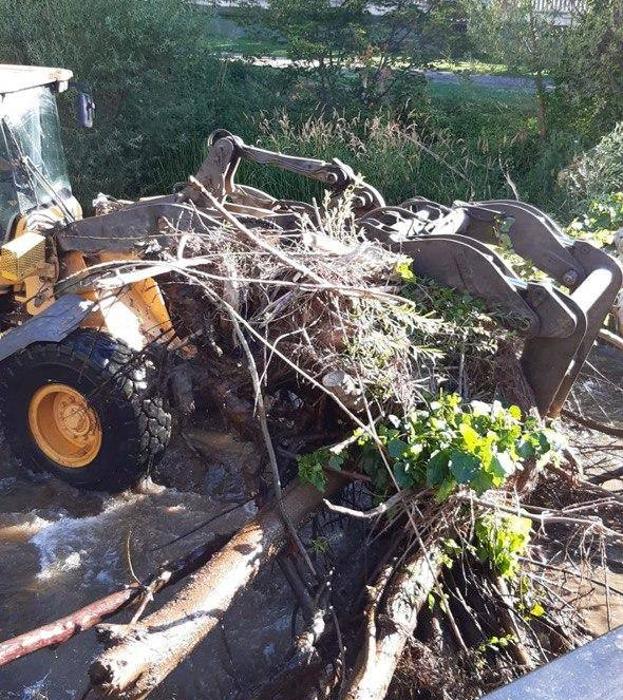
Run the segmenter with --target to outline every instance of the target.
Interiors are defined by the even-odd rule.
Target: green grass
[[[512,111],[524,116],[534,116],[536,112],[535,96],[524,90],[516,90],[492,88],[487,86],[476,85],[467,81],[456,84],[441,83],[430,81],[427,87],[432,103],[444,107],[450,107],[452,102],[470,106],[481,105],[488,111],[492,109],[499,112]]]
[[[285,48],[277,42],[269,39],[255,39],[247,37],[240,37],[236,38],[221,36],[217,36],[209,40],[208,47],[213,53],[218,54],[232,53],[247,56],[256,56],[285,57],[287,53]]]
[[[430,68],[436,70],[448,71],[459,74],[463,73],[477,75],[486,74],[504,76],[524,76],[528,77],[529,74],[510,71],[507,66],[503,64],[484,62],[479,60],[473,59],[458,61],[454,61],[446,59],[439,59],[428,64]]]

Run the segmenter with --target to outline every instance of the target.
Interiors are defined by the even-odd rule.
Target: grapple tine
[[[581,338],[577,333],[577,344],[575,335],[559,342],[560,359],[575,349],[571,360],[564,368],[553,347],[532,348],[530,354],[528,345],[523,357],[524,366],[535,361],[534,355],[541,355],[540,361],[547,365],[548,359],[555,365],[550,367],[549,372],[555,377],[562,375],[558,388],[551,398],[551,402],[544,412],[553,416],[559,415],[567,396],[589,353],[598,335],[604,320],[612,308],[623,283],[623,273],[620,266],[613,258],[587,243],[579,241],[574,245],[574,253],[582,262],[585,269],[590,270],[588,275],[566,301],[573,303],[586,320],[585,332]],[[542,380],[542,376],[536,376],[531,383],[533,387]]]
[[[551,218],[532,205],[510,200],[495,200],[470,203],[456,202],[450,208],[420,197],[414,197],[398,206],[386,206],[381,195],[342,163],[288,156],[246,145],[241,139],[226,132],[217,132],[199,178],[208,189],[227,193],[233,202],[244,203],[251,194],[233,183],[235,167],[241,158],[291,171],[323,183],[337,199],[348,187],[354,191],[354,216],[368,238],[412,256],[416,274],[430,277],[447,286],[470,293],[506,313],[511,325],[521,331],[527,338],[522,355],[522,365],[541,414],[554,416],[558,414],[621,287],[623,273],[617,262],[604,252],[587,243],[567,238]],[[571,290],[570,296],[548,283],[518,280],[512,269],[490,246],[503,244],[507,235],[513,251],[552,278],[556,283]],[[292,208],[292,202],[281,202],[261,193],[263,202],[270,201],[269,209]]]
[[[494,223],[487,211],[508,217],[513,221],[507,233],[515,252],[527,259],[536,267],[552,276],[557,282],[573,290],[570,296],[557,292],[561,301],[575,320],[575,328],[571,334],[546,337],[541,334],[527,340],[522,357],[522,366],[537,399],[537,406],[543,415],[558,416],[569,392],[583,365],[605,319],[613,306],[623,281],[621,266],[608,254],[585,241],[575,241],[564,236],[553,220],[531,205],[504,200],[465,205],[472,222],[465,232],[480,239],[484,237],[490,242],[495,242],[495,233],[488,229]]]

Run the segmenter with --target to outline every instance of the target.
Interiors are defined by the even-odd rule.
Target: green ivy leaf
[[[440,484],[448,474],[448,456],[446,452],[440,451],[431,457],[426,468],[426,476],[427,486],[434,487]]]
[[[394,465],[394,474],[396,481],[400,488],[406,488],[412,486],[412,479],[407,469],[407,464],[402,461],[397,461]]]
[[[435,500],[437,503],[441,503],[448,499],[448,498],[452,493],[455,489],[457,485],[455,480],[451,478],[447,478],[440,485],[435,492]]]
[[[500,485],[504,482],[507,477],[515,472],[516,468],[516,464],[508,452],[502,452],[494,455],[491,461],[491,469],[496,481],[499,480],[501,481]]]
[[[518,442],[515,449],[519,457],[523,459],[530,459],[536,455],[536,450],[529,437]]]
[[[301,480],[310,483],[318,490],[322,492],[326,489],[327,478],[323,468],[323,464],[315,459],[315,454],[313,453],[310,455],[305,455],[298,458],[298,469]]]
[[[493,481],[490,474],[483,471],[479,471],[470,482],[470,486],[479,496],[494,487]]]
[[[453,476],[459,484],[467,484],[473,479],[479,469],[480,463],[476,456],[460,451],[456,450],[450,454],[450,459],[448,465]]]
[[[415,274],[413,273],[412,266],[413,261],[409,258],[407,258],[398,262],[395,267],[395,271],[403,281],[407,282],[415,280]]]
[[[521,420],[522,416],[522,412],[520,408],[519,407],[515,405],[511,405],[508,409],[509,414],[516,420]]]
[[[333,469],[340,471],[344,462],[344,456],[341,454],[332,454],[328,461],[328,466]]]
[[[390,456],[395,459],[399,458],[409,447],[408,443],[407,443],[400,439],[396,438],[390,440],[387,446],[387,449]]]
[[[463,439],[465,449],[469,452],[474,452],[476,448],[482,440],[482,438],[477,431],[464,421],[459,427],[459,431]]]

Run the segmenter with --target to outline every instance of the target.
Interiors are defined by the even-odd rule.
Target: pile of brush
[[[128,699],[145,697],[213,631],[260,568],[277,558],[296,597],[291,654],[260,687],[241,688],[240,698],[328,698],[381,700],[395,680],[391,697],[471,698],[542,663],[588,639],[576,603],[579,590],[598,583],[593,572],[598,565],[606,572],[605,542],[623,542],[616,525],[622,502],[571,474],[563,476],[556,463],[564,454],[553,431],[541,424],[521,375],[513,335],[476,301],[413,276],[409,261],[360,235],[348,196],[322,205],[292,206],[283,225],[209,196],[201,230],[178,230],[174,221],[165,222],[170,246],[156,248],[147,257],[105,264],[90,273],[93,286],[109,293],[143,277],[157,278],[174,324],[177,362],[188,368],[199,397],[205,397],[227,427],[256,442],[265,459],[265,481],[273,494],[258,515],[217,550],[209,543],[180,561],[169,562],[116,603],[76,613],[60,626],[72,634],[131,604],[139,607],[128,624],[98,625],[103,650],[88,670],[92,695]],[[142,618],[158,591],[189,573],[195,573],[169,602]],[[27,641],[34,649],[50,631],[38,630]],[[338,526],[344,537],[324,537],[325,529]],[[357,523],[355,541],[347,538],[351,521]],[[312,531],[302,527],[314,516]]]
[[[266,455],[266,480],[273,487],[279,546],[261,523],[261,552],[278,550],[287,536],[295,550],[281,561],[301,606],[300,630],[290,659],[263,688],[247,688],[250,697],[288,698],[295,686],[310,697],[383,698],[417,624],[428,654],[453,657],[453,671],[428,679],[432,698],[461,688],[466,697],[530,669],[585,639],[578,617],[559,594],[532,584],[529,561],[539,567],[540,555],[532,559],[531,523],[553,522],[592,537],[618,536],[600,520],[583,520],[528,504],[543,472],[536,467],[556,460],[556,440],[531,413],[533,401],[522,379],[512,335],[476,301],[413,276],[408,260],[359,235],[347,196],[339,204],[305,211],[292,231],[236,213],[215,202],[206,231],[179,231],[169,222],[172,245],[149,262],[150,275],[157,275],[178,333],[193,345],[193,377],[230,428],[257,442]],[[334,571],[322,560],[313,562],[297,527],[302,516],[299,488],[304,490],[305,514],[322,503],[334,517],[362,522],[361,542],[349,556],[348,570]],[[117,686],[121,661],[150,627],[179,618],[180,609],[173,604],[140,624],[105,632],[107,649],[92,668],[92,681],[108,694]],[[167,633],[148,636],[151,647],[160,649],[124,691],[139,694],[163,677],[162,649],[183,656],[211,627],[185,629],[181,648]],[[191,608],[223,605],[217,591],[228,582],[234,591],[249,580],[244,574],[234,581],[230,558],[240,543],[240,532],[224,550],[223,569],[218,560],[206,569],[201,590],[190,589]],[[329,592],[341,578],[368,582],[369,588],[341,600]],[[296,465],[303,483],[282,492],[281,481]],[[113,284],[134,269],[132,262],[116,266]],[[250,560],[264,557],[251,545]],[[498,401],[522,406],[505,410]],[[341,492],[337,503],[327,498]],[[248,532],[241,539],[249,547]]]

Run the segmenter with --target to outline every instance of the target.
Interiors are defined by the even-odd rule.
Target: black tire
[[[164,453],[171,436],[171,416],[167,410],[165,399],[154,390],[157,372],[152,362],[143,357],[138,362],[132,350],[104,333],[80,329],[60,343],[35,343],[0,364],[0,416],[7,441],[12,450],[26,467],[49,471],[75,486],[113,491],[125,488],[141,478]],[[52,383],[67,384],[84,396],[99,419],[102,433],[101,446],[93,460],[81,469],[64,466],[46,455],[38,446],[29,427],[28,411],[32,397],[39,388]]]

